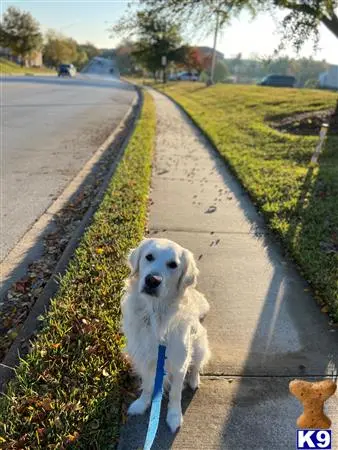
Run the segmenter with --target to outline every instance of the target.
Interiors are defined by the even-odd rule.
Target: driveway
[[[1,263],[24,234],[58,196],[98,148],[112,132],[124,116],[137,94],[133,87],[110,77],[102,78],[79,75],[74,79],[60,79],[56,77],[10,77],[1,79],[1,196],[0,261]]]

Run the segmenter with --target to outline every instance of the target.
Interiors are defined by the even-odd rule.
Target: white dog
[[[142,380],[142,395],[129,406],[128,414],[143,414],[150,405],[154,383],[158,350],[160,342],[167,346],[165,368],[170,386],[167,422],[173,433],[182,425],[181,396],[186,373],[188,383],[192,389],[196,389],[200,382],[199,371],[208,360],[210,355],[206,330],[200,322],[209,310],[209,305],[204,296],[195,289],[198,272],[194,258],[190,251],[167,239],[145,239],[137,248],[131,251],[129,258],[131,273],[127,283],[127,291],[122,300],[122,328],[127,340],[126,350]]]

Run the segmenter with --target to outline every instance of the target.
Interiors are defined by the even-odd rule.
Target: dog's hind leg
[[[189,373],[187,377],[187,381],[191,389],[194,390],[198,389],[200,382],[200,371],[210,358],[210,354],[206,332],[204,336],[203,334],[199,339],[194,342],[193,352],[191,365],[189,371]]]

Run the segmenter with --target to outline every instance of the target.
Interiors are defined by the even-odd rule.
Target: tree
[[[223,82],[226,78],[228,75],[228,69],[225,63],[221,61],[218,61],[215,66],[214,77],[214,81],[217,82]]]
[[[135,66],[134,59],[132,55],[134,48],[134,44],[130,39],[125,39],[119,44],[115,50],[115,59],[118,67],[121,74],[129,74],[135,72]]]
[[[216,12],[219,16],[221,26],[228,22],[231,17],[238,14],[244,9],[248,9],[254,15],[262,11],[273,10],[277,8],[284,10],[287,14],[282,23],[283,29],[283,37],[291,41],[297,50],[300,48],[307,39],[312,38],[318,39],[319,24],[322,23],[338,38],[338,0],[308,0],[304,1],[300,0],[139,0],[145,9],[154,13],[164,14],[168,17],[184,23],[188,21],[196,26],[214,26],[216,14]]]
[[[77,46],[77,53],[76,58],[73,62],[77,70],[81,70],[87,63],[89,58],[85,50],[80,47],[82,46]]]
[[[44,60],[45,64],[49,66],[56,67],[63,63],[75,63],[77,59],[78,55],[77,43],[75,40],[66,37],[52,30],[49,30],[46,37],[46,42],[44,48]]]
[[[91,60],[92,59],[100,54],[100,50],[93,44],[89,42],[84,43],[86,44],[79,44],[78,47],[78,52],[83,51],[85,52],[87,56],[87,60]]]
[[[171,56],[172,63],[173,61],[177,67],[185,68],[190,71],[195,70],[199,73],[203,68],[203,60],[200,53],[197,48],[188,46],[189,45],[183,45],[175,50]]]
[[[29,12],[23,12],[14,7],[9,7],[4,14],[0,26],[0,42],[1,46],[11,49],[14,55],[21,57],[23,65],[26,58],[34,52],[41,49],[42,43],[42,37],[39,24],[32,16]]]
[[[156,72],[162,68],[162,57],[166,56],[168,62],[173,61],[175,53],[180,45],[182,40],[178,26],[162,17],[150,12],[142,11],[128,18],[124,18],[116,25],[112,29],[113,34],[123,35],[128,34],[129,38],[135,36],[137,39],[132,54],[138,63],[151,72],[156,76]]]

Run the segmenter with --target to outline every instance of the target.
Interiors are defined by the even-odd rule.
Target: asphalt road
[[[119,123],[133,101],[136,94],[132,87],[110,77],[93,77],[80,75],[74,79],[59,79],[55,77],[9,77],[1,80],[1,195],[0,262],[4,260],[10,251],[25,233],[63,190]]]

